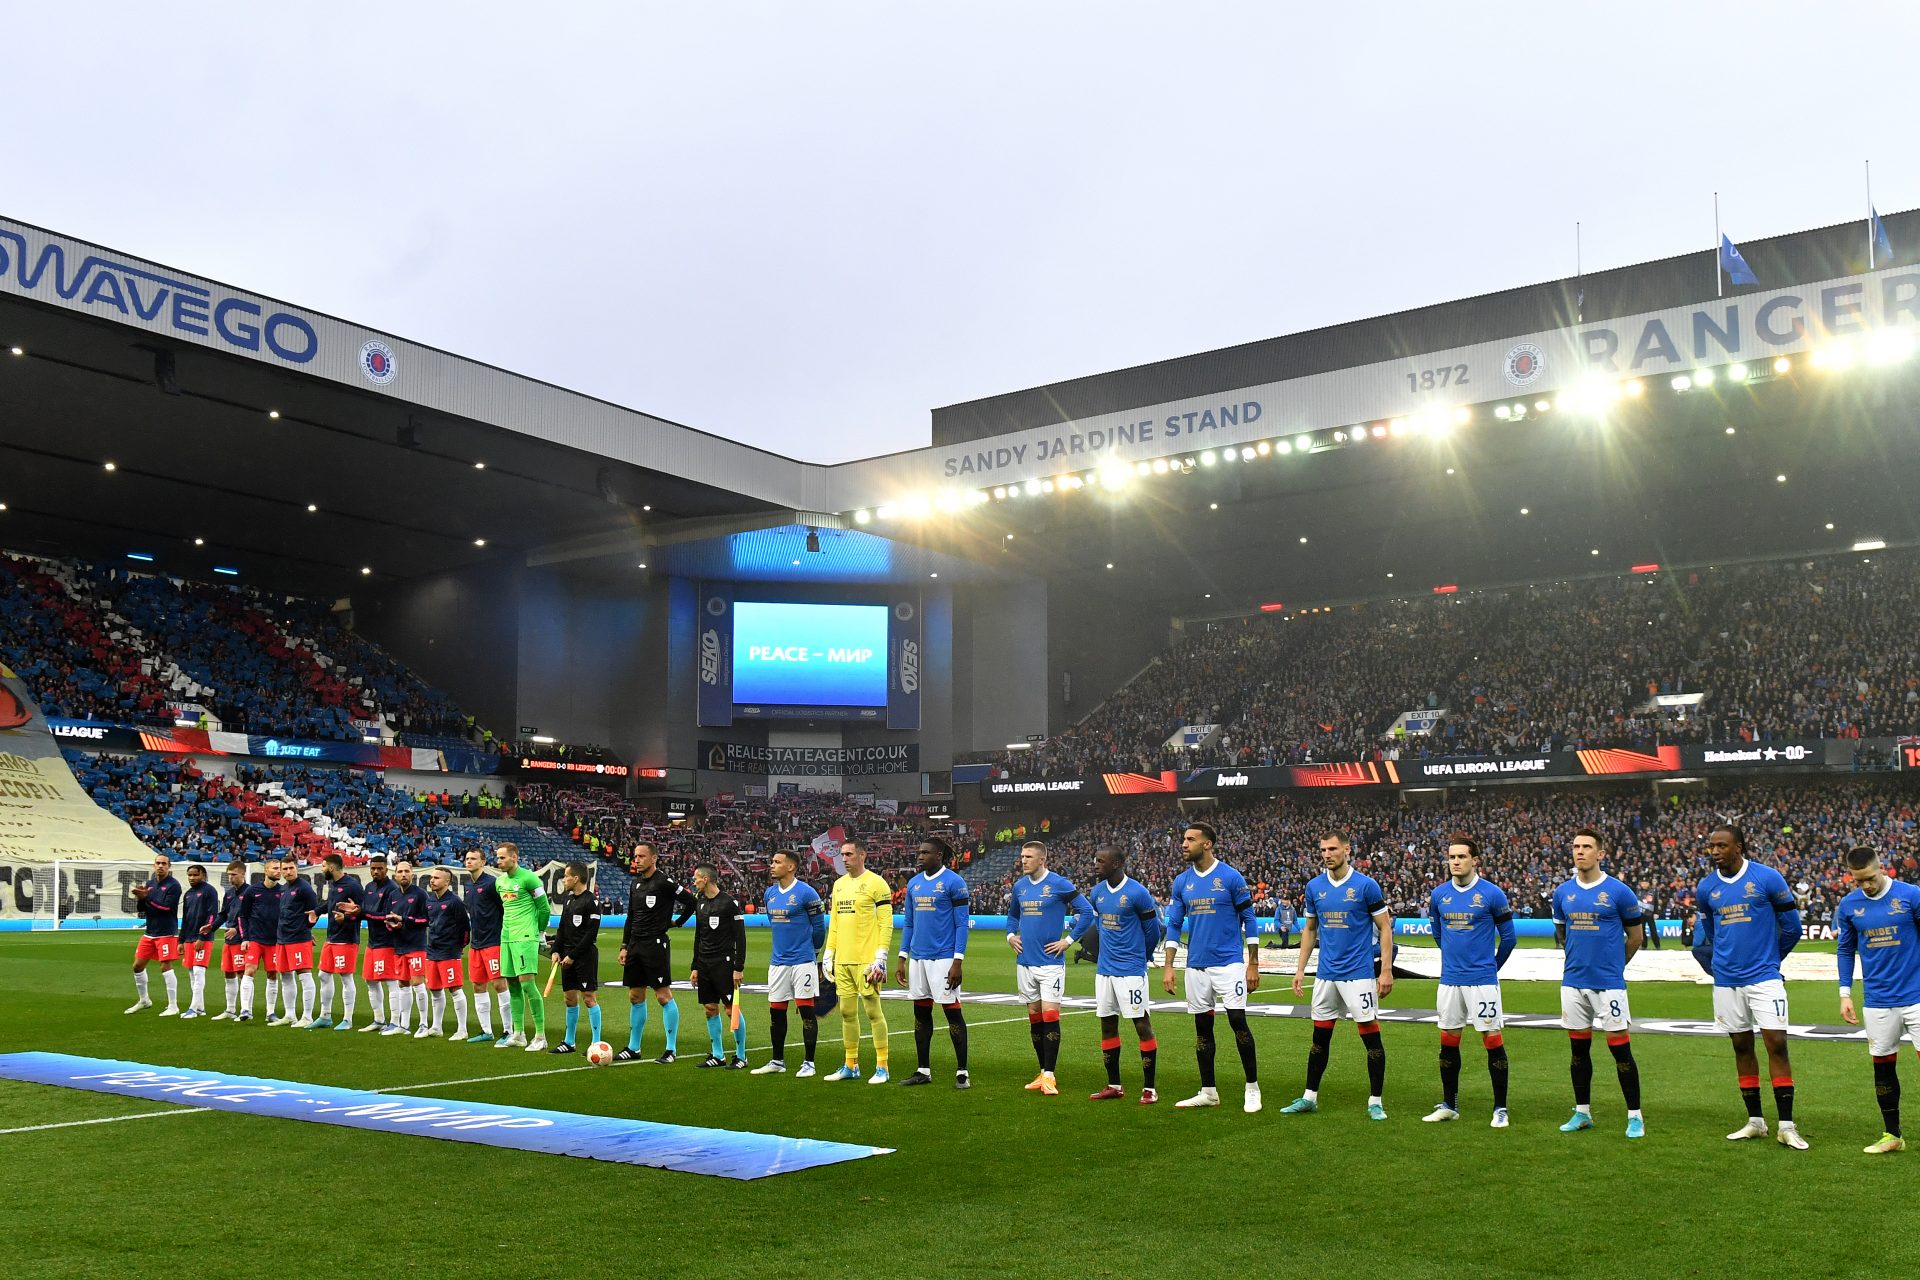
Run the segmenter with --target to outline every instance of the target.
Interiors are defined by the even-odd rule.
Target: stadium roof
[[[1187,615],[1658,564],[1846,549],[1858,540],[1915,541],[1912,366],[1814,370],[1838,307],[1857,302],[1872,320],[1912,317],[1902,268],[1863,278],[1865,241],[1858,223],[1743,246],[1763,283],[1715,301],[1707,252],[1088,378],[935,411],[936,447],[832,467],[797,461],[45,232],[0,220],[0,545],[113,560],[133,550],[162,556],[154,566],[197,577],[230,566],[254,583],[315,595],[347,594],[369,567],[382,577],[419,577],[505,556],[611,574],[641,564],[687,576],[869,581],[1041,574]],[[1594,412],[1569,412],[1601,331],[1622,345],[1615,365],[1642,393]],[[1674,392],[1670,375],[1701,363],[1686,348],[1703,315],[1720,325],[1739,310],[1739,347],[1715,346],[1721,384]],[[1790,341],[1759,341],[1763,303],[1777,324],[1802,323]],[[1896,245],[1920,238],[1920,214],[1887,217]],[[1131,420],[1162,423],[1160,435],[1113,445]],[[1471,429],[1443,431],[1441,411],[1469,413]],[[1655,321],[1679,349],[1645,351]],[[812,527],[824,530],[819,554],[794,554]],[[1491,417],[1508,402],[1528,406],[1524,422]],[[1754,374],[1736,390],[1723,377],[1732,362]],[[1221,460],[1268,442],[1276,449],[1244,462]],[[1419,380],[1444,368],[1442,395]]]

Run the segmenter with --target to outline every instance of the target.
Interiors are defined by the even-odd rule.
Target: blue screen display
[[[736,601],[734,608],[733,697],[737,705],[846,707],[881,707],[887,704],[887,607],[883,605],[841,605]]]

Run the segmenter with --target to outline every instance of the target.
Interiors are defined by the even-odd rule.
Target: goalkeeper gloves
[[[831,972],[835,966],[835,953],[830,949],[823,952],[821,956],[821,962],[824,968]]]

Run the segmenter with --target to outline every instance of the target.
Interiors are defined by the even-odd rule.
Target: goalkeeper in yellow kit
[[[857,839],[849,839],[841,845],[845,872],[832,886],[829,924],[821,960],[838,994],[846,1065],[822,1078],[828,1082],[860,1079],[858,1009],[864,1006],[876,1048],[876,1066],[868,1084],[885,1084],[888,1080],[888,1029],[878,993],[885,978],[892,928],[892,893],[883,877],[865,869],[867,847]]]

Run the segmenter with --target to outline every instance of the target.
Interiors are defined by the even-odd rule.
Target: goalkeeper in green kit
[[[522,1048],[529,1052],[546,1051],[544,1002],[538,984],[540,940],[550,920],[551,909],[540,880],[533,873],[520,867],[518,845],[507,841],[495,849],[498,874],[495,886],[502,902],[501,975],[507,982],[518,1029],[509,1028],[512,1034],[496,1044],[495,1048]]]

